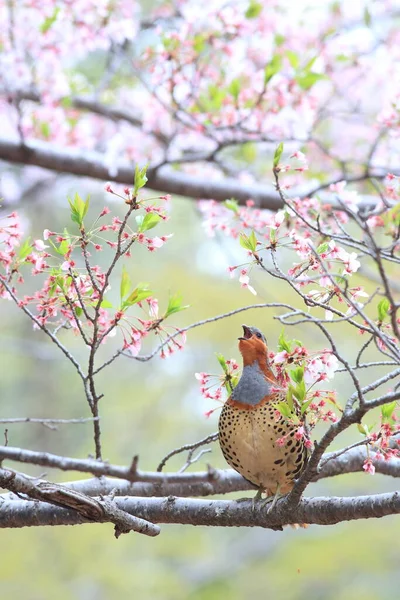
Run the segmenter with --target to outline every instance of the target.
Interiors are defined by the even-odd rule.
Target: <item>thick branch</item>
[[[95,499],[65,486],[31,478],[11,470],[0,468],[0,485],[19,495],[23,494],[34,500],[38,500],[53,505],[71,508],[79,515],[82,521],[111,522],[115,524],[115,534],[117,538],[122,533],[134,531],[153,537],[159,534],[160,529],[153,524],[123,511],[108,498]]]
[[[131,185],[133,180],[134,166],[124,162],[117,169],[117,173],[112,176],[102,154],[87,151],[81,152],[70,149],[61,149],[49,144],[40,143],[35,141],[23,146],[17,143],[3,140],[0,144],[0,160],[27,165],[33,165],[45,168],[56,172],[88,177],[107,181],[111,179],[117,183]],[[221,202],[233,196],[242,204],[252,197],[259,207],[277,210],[283,206],[279,197],[268,186],[256,184],[245,185],[234,179],[224,179],[220,181],[212,181],[175,171],[151,168],[147,171],[148,181],[148,187],[157,191],[195,198],[211,198]]]
[[[235,501],[167,498],[141,498],[123,497],[115,498],[114,502],[120,510],[153,523],[174,523],[195,525],[227,527],[261,527],[280,530],[285,524],[301,523],[330,525],[345,521],[374,518],[400,513],[400,494],[395,492],[377,495],[355,497],[305,498],[298,505],[285,509],[283,501],[278,501],[272,512],[268,513],[268,507],[253,504],[251,500],[239,502]],[[42,502],[35,503],[18,500],[11,500],[2,502],[0,513],[0,528],[52,525],[72,525],[88,522],[82,516],[71,510],[52,506]]]
[[[27,165],[33,165],[61,173],[65,173],[107,181],[111,179],[117,183],[132,185],[134,166],[125,162],[120,164],[116,169],[116,174],[110,175],[110,170],[101,154],[87,151],[82,152],[72,149],[67,150],[48,144],[37,141],[22,145],[16,142],[0,140],[0,160]],[[242,205],[250,198],[254,200],[257,207],[275,211],[283,208],[284,204],[278,194],[274,192],[271,185],[254,183],[246,184],[234,178],[224,178],[220,180],[211,180],[164,168],[148,168],[148,187],[156,191],[194,198],[214,199],[221,202],[233,197]],[[360,203],[361,208],[372,208],[375,204],[375,200]],[[314,194],[316,190],[312,189],[299,194],[303,197]],[[358,182],[369,178],[365,176],[346,180]],[[369,174],[375,178],[384,177],[380,173]],[[329,182],[323,187],[328,187],[333,182]],[[293,189],[293,195],[298,195],[297,191]]]
[[[155,496],[171,495],[188,496],[207,496],[256,489],[252,485],[233,470],[213,470],[198,472],[172,473],[146,472],[90,459],[77,459],[5,446],[0,446],[0,460],[5,459],[68,471],[76,471],[117,478],[113,479],[106,478],[85,480],[63,484],[88,495],[109,494],[114,488],[117,495]],[[362,472],[364,462],[367,456],[365,448],[353,448],[338,456],[337,452],[325,454],[322,461],[323,465],[314,478],[313,481],[346,473]],[[382,460],[373,461],[377,472],[395,477],[400,477],[400,459],[392,459],[388,461]],[[374,460],[375,452],[370,451],[370,456]]]

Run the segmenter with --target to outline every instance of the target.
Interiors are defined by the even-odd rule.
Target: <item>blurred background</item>
[[[131,534],[115,539],[111,525],[1,530],[0,593],[4,598],[24,598],[28,600],[96,600],[131,597],[153,600],[244,598],[255,596],[294,599],[377,600],[394,598],[400,582],[397,536],[400,532],[399,520],[392,516],[381,520],[361,521],[329,527],[310,526],[307,530],[276,532],[258,529],[226,529],[165,525],[157,539]],[[190,331],[186,348],[163,361],[159,356],[144,364],[123,357],[102,373],[98,387],[104,394],[101,404],[104,457],[116,464],[128,464],[134,454],[139,454],[141,469],[154,470],[162,457],[174,448],[201,438],[217,429],[218,410],[207,420],[203,413],[215,406],[202,399],[194,373],[198,371],[219,372],[215,352],[240,360],[236,342],[242,321],[264,330],[271,346],[275,349],[281,328],[271,309],[254,310]],[[174,237],[154,255],[142,247],[125,263],[133,281],[149,281],[162,307],[170,292],[180,291],[190,309],[176,316],[174,324],[185,325],[247,304],[292,299],[287,289],[255,272],[256,299],[227,276],[226,268],[240,251],[229,239],[206,238],[195,202],[173,197],[169,222],[163,224],[163,233],[174,231]],[[42,417],[69,418],[90,416],[81,385],[72,367],[11,302],[2,301],[0,331],[1,417]],[[40,185],[22,201],[12,203],[23,218],[27,234],[34,239],[42,237],[44,227],[59,231],[70,220],[66,196],[75,192],[91,194],[93,215],[100,211],[111,196],[105,194],[103,184],[58,175]],[[36,424],[7,425],[9,445],[83,458],[93,451],[91,424],[63,425],[56,432]],[[394,480],[378,475],[355,474],[310,485],[308,495],[354,495],[395,489]],[[286,332],[313,348],[325,347],[325,343],[315,331],[295,327]],[[202,470],[207,464],[227,468],[217,444],[212,444],[212,453],[204,455],[191,469]],[[38,170],[3,167],[3,185],[6,178],[21,177],[20,182],[34,180]],[[360,343],[358,338],[347,339],[337,327],[337,336],[350,358]],[[83,361],[85,353],[78,339],[65,331],[62,338]],[[342,402],[352,389],[345,376],[333,380]],[[81,474],[46,471],[49,479],[63,481],[81,478]],[[338,448],[357,438],[356,430],[338,439]],[[185,462],[183,454],[170,462],[166,469],[176,470]],[[30,474],[43,475],[43,468],[26,467]],[[115,202],[110,206],[117,215],[124,208]],[[104,357],[111,353],[112,344],[104,346]],[[157,340],[148,339],[148,350]]]
[[[111,525],[1,530],[0,597],[30,600],[110,600],[116,598],[137,598],[141,600],[239,600],[256,597],[295,600],[391,600],[397,597],[400,584],[399,518],[390,518],[279,532],[257,529],[230,529],[165,525],[157,538],[128,534],[115,539]],[[145,364],[123,357],[99,375],[98,388],[105,395],[100,404],[104,457],[113,463],[127,465],[137,453],[141,470],[154,470],[165,455],[174,448],[196,441],[217,430],[218,410],[206,419],[204,414],[216,405],[201,396],[195,372],[220,372],[215,353],[239,360],[237,341],[243,323],[261,328],[274,351],[282,328],[271,309],[255,309],[190,331],[185,349],[164,360],[157,356]],[[354,161],[356,174],[377,133],[377,113],[388,104],[391,113],[381,118],[380,127],[392,127],[394,132],[378,159],[377,166],[398,165],[398,112],[391,116],[397,67],[386,58],[398,52],[398,0],[331,2],[329,19],[318,43],[333,32],[333,49],[327,60],[344,65],[335,72],[339,100],[333,108],[345,109],[344,92],[350,91],[349,123],[329,121],[319,126],[323,143],[331,146],[333,157],[315,147],[313,183],[341,174],[341,160]],[[170,219],[160,231],[175,235],[154,255],[139,246],[125,264],[133,282],[147,281],[164,308],[170,293],[180,292],[189,309],[172,317],[171,323],[179,327],[256,302],[296,302],[290,289],[262,273],[253,271],[251,282],[259,294],[255,297],[228,276],[226,267],[243,261],[243,252],[235,241],[222,237],[207,238],[195,201],[172,197]],[[90,416],[81,384],[73,368],[12,302],[0,301],[0,417],[80,418]],[[0,163],[0,217],[18,209],[26,235],[41,240],[45,227],[59,232],[71,220],[66,196],[91,194],[93,216],[107,204],[119,215],[125,208],[104,192],[104,183]],[[104,152],[110,167],[128,150],[130,160],[160,159],[144,134],[130,125],[58,114],[58,105],[48,117],[51,98],[43,113],[31,106],[24,115],[36,138],[46,142],[52,133],[63,147],[69,144]],[[8,445],[84,458],[93,452],[91,424],[60,425],[56,431],[37,424],[17,424],[0,427],[0,445],[7,427]],[[105,53],[99,48],[87,57],[79,44],[65,38],[63,58],[69,94],[90,94],[104,75]],[[147,127],[169,133],[169,118],[138,89],[130,71],[120,71],[104,94],[104,102],[129,109],[142,105]],[[275,21],[287,28],[289,42],[314,54],[314,23],[305,7],[321,8],[323,1],[271,2]],[[395,479],[361,473],[323,480],[308,487],[307,494],[321,496],[367,494],[395,490]],[[250,174],[270,176],[272,149],[262,148],[256,162],[252,144],[242,145],[227,156],[246,182]],[[64,82],[49,51],[49,59],[34,65],[41,74],[42,94],[52,87],[61,98],[66,93],[56,85]],[[352,330],[336,323],[334,333],[345,356],[351,361],[362,343]],[[309,348],[319,350],[327,345],[318,331],[295,326],[287,331],[288,337],[299,339]],[[265,47],[279,45],[274,25],[268,25],[254,41],[264,65]],[[217,443],[190,470],[202,470],[208,466],[227,468]],[[60,337],[82,361],[86,361],[85,350],[71,332],[63,331]],[[342,404],[354,390],[347,376],[341,375],[333,380]],[[7,55],[2,65],[10,89],[18,88],[20,71],[10,68]],[[296,123],[307,128],[301,105],[295,105],[291,114],[279,127]],[[82,478],[82,474],[49,471],[45,476],[59,482]],[[337,439],[336,449],[361,438],[355,427]],[[2,114],[3,131],[15,135],[19,115],[15,113],[12,120]],[[19,15],[15,21],[31,40],[39,35]],[[131,23],[120,18],[116,34],[135,35]],[[336,37],[335,26],[340,24],[343,14],[354,25]],[[357,274],[351,281],[371,292],[375,286]],[[0,4],[0,17],[20,4],[11,0]],[[184,462],[184,454],[168,462],[167,469],[178,470]],[[362,373],[361,381],[370,381],[382,374],[378,369]],[[7,97],[1,99],[0,110],[9,116],[10,103]],[[102,348],[104,358],[111,355],[116,339]],[[158,341],[149,336],[142,352],[150,351]],[[158,3],[143,0],[144,16]],[[123,10],[135,12],[129,3],[110,2]],[[43,469],[27,466],[26,473],[43,476]],[[370,22],[375,10],[380,15],[373,34]],[[358,143],[350,145],[353,129],[359,128]],[[60,18],[48,35],[63,29],[64,24]],[[201,176],[207,178],[212,166],[201,165]],[[81,2],[67,3],[79,14]],[[264,18],[269,16],[269,2],[264,2]],[[294,25],[280,7],[289,9]],[[73,25],[64,23],[74,37]],[[74,65],[74,51],[81,62]],[[37,282],[26,280],[27,289]],[[195,141],[188,135],[188,148]],[[106,251],[98,259],[107,261]]]

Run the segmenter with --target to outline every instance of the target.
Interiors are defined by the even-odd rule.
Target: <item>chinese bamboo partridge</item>
[[[269,365],[267,344],[264,336],[257,328],[243,326],[243,336],[239,338],[239,349],[243,358],[243,372],[235,389],[224,405],[219,420],[219,440],[222,452],[229,465],[268,496],[285,494],[291,491],[295,481],[307,463],[307,453],[303,439],[296,439],[295,434],[298,427],[282,418],[277,421],[275,404],[285,397],[285,391],[279,392],[280,387]],[[285,444],[281,446],[276,443],[277,439],[287,436]]]

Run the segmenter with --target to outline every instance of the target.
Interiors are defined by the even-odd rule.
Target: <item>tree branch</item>
[[[127,513],[114,504],[110,499],[104,498],[95,499],[67,487],[42,480],[37,480],[11,470],[0,468],[0,485],[17,494],[24,494],[34,500],[38,500],[53,505],[71,508],[83,521],[110,522],[115,523],[115,533],[116,537],[123,533],[127,533],[132,530],[153,537],[159,534],[160,529],[152,523]]]
[[[8,460],[68,471],[87,472],[102,478],[85,480],[63,484],[88,495],[108,494],[114,488],[117,495],[130,495],[157,496],[168,495],[191,496],[203,496],[257,489],[234,470],[221,470],[209,469],[208,471],[183,473],[147,472],[90,459],[75,459],[42,452],[37,452],[6,446],[0,446],[0,460]],[[324,454],[321,462],[322,466],[314,476],[312,481],[347,473],[362,472],[367,453],[365,448],[356,448]],[[400,478],[400,459],[382,460],[375,460],[375,453],[370,450],[370,456],[374,461],[376,472]],[[114,477],[118,479],[108,479],[102,476]]]
[[[116,175],[111,175],[104,158],[101,154],[87,151],[81,152],[70,149],[61,149],[49,144],[33,142],[24,145],[14,142],[2,140],[0,144],[0,160],[27,165],[33,165],[54,171],[93,178],[107,181],[111,179],[117,183],[132,185],[134,166],[125,162],[118,166]],[[171,170],[149,168],[147,172],[148,182],[148,187],[154,190],[195,198],[212,198],[218,201],[222,201],[234,196],[242,205],[251,197],[259,207],[277,210],[283,206],[282,202],[269,186],[257,184],[250,184],[246,185],[234,179],[224,179],[220,181],[213,181]]]
[[[172,497],[164,498],[147,498],[117,497],[114,501],[118,509],[153,523],[173,523],[180,524],[227,527],[260,527],[281,530],[284,525],[298,523],[309,524],[330,525],[345,521],[374,518],[400,513],[400,494],[396,492],[369,496],[349,497],[330,497],[304,498],[297,506],[285,508],[283,500],[278,500],[272,512],[258,503],[254,507],[252,500],[245,501],[182,499]],[[89,522],[75,511],[49,505],[42,502],[35,503],[18,500],[8,500],[1,503],[0,518],[0,528],[53,525],[73,525]]]
[[[67,173],[107,181],[111,179],[117,183],[131,185],[135,166],[125,162],[118,165],[116,174],[111,175],[104,157],[98,153],[87,151],[82,152],[72,149],[64,149],[48,144],[37,141],[22,145],[16,142],[0,140],[0,160],[27,165],[33,165],[61,173]],[[284,204],[278,194],[275,193],[270,185],[254,183],[246,184],[236,179],[226,178],[219,180],[210,180],[173,170],[149,168],[147,172],[148,187],[154,190],[193,198],[213,199],[221,202],[233,196],[240,204],[244,204],[249,198],[253,199],[257,207],[275,211],[283,208]],[[367,201],[361,204],[363,209],[373,207],[375,202]],[[299,195],[303,197],[314,194],[317,190],[313,189]],[[357,182],[366,179],[358,177],[353,180]],[[384,176],[377,173],[373,177],[379,177]],[[330,182],[322,187],[329,187]],[[292,192],[296,196],[296,189]]]

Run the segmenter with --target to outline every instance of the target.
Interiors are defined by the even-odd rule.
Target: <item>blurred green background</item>
[[[400,582],[397,536],[400,532],[399,520],[394,517],[327,527],[310,526],[307,530],[275,532],[258,529],[217,529],[164,524],[161,535],[154,539],[132,534],[114,539],[112,525],[90,525],[67,528],[36,528],[1,531],[0,596],[30,600],[96,600],[134,597],[146,600],[214,600],[226,597],[236,600],[250,597],[294,599],[378,600],[395,598]],[[242,322],[261,327],[274,349],[281,329],[271,309],[254,310],[190,331],[186,348],[163,361],[158,356],[146,363],[121,358],[99,376],[99,390],[105,393],[101,403],[104,457],[117,464],[128,464],[134,454],[139,454],[141,469],[154,470],[162,457],[175,447],[191,442],[217,430],[218,411],[207,420],[203,413],[214,406],[203,399],[193,374],[197,371],[218,372],[215,352],[239,359],[236,341]],[[288,290],[262,273],[254,273],[254,284],[259,293],[256,299],[227,276],[226,267],[243,255],[234,242],[220,238],[206,239],[194,201],[173,198],[170,221],[163,225],[163,232],[174,232],[174,237],[154,255],[141,246],[125,264],[134,281],[149,281],[162,308],[170,292],[180,291],[190,308],[170,322],[183,325],[256,302],[291,301]],[[23,416],[65,418],[90,416],[75,370],[11,302],[0,302],[1,417]],[[59,176],[16,207],[5,200],[4,214],[12,208],[20,210],[27,231],[34,239],[42,236],[44,227],[59,231],[70,220],[66,199],[68,193],[91,191],[93,215],[108,201],[101,184]],[[87,424],[60,426],[56,432],[37,424],[7,425],[9,445],[83,458],[93,451],[91,426]],[[360,494],[394,489],[394,480],[377,475],[356,474],[314,484],[307,489],[309,495]],[[318,332],[297,327],[288,331],[289,336],[299,338],[312,349],[326,347]],[[212,445],[212,454],[207,454],[191,469],[202,470],[208,462],[216,467],[227,467],[217,445]],[[361,340],[337,327],[338,338],[348,357],[353,355]],[[64,340],[84,362],[85,350],[71,332],[62,332]],[[339,377],[334,381],[342,401],[352,389],[346,377]],[[59,481],[77,479],[83,475],[47,470],[48,478]],[[337,448],[358,435],[355,430],[338,440]],[[183,455],[168,463],[171,470],[183,465]],[[42,475],[43,468],[26,468],[30,474]],[[113,341],[103,347],[104,356],[111,352]],[[124,208],[115,202],[111,207],[116,214]],[[363,375],[371,380],[379,372]],[[148,339],[148,350],[157,340]]]

